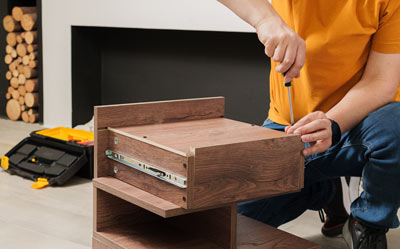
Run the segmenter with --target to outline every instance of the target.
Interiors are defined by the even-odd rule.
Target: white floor
[[[91,248],[92,220],[92,186],[90,180],[74,177],[67,185],[60,187],[50,187],[40,190],[35,190],[30,188],[31,181],[0,171],[0,248],[9,249],[87,249]],[[308,211],[296,220],[280,227],[281,229],[320,244],[323,249],[332,249],[347,248],[341,237],[332,239],[322,236],[320,232],[321,223],[316,212]],[[0,119],[0,155],[4,154],[25,137],[29,136],[30,131],[41,129],[41,126]],[[400,229],[390,230],[388,236],[389,248],[393,249],[400,248]]]

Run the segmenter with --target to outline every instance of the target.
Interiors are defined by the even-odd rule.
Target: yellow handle
[[[4,170],[8,170],[9,166],[9,158],[7,156],[3,155],[1,158],[1,166]]]

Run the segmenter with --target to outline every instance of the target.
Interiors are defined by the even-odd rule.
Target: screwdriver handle
[[[292,81],[288,82],[283,81],[285,87],[289,87],[293,85]],[[282,76],[285,76],[286,72],[282,74],[284,75]]]

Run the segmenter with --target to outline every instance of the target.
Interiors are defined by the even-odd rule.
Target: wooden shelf
[[[107,248],[118,248],[129,249],[133,248],[138,249],[150,249],[154,248],[161,249],[198,249],[202,248],[207,249],[222,249],[222,248],[210,242],[182,231],[171,226],[165,221],[160,221],[158,222],[149,223],[132,226],[127,225],[115,227],[109,227],[99,232],[94,232],[94,238],[108,246]]]
[[[98,243],[108,249],[114,248],[125,249],[135,248],[136,249],[150,249],[154,248],[163,249],[222,249],[222,248],[207,240],[194,236],[172,226],[165,220],[133,226],[128,225],[108,227],[99,232],[94,232],[94,244]],[[304,239],[300,238],[241,215],[238,215],[238,234],[237,249],[268,249],[276,248],[317,249],[321,247]]]
[[[198,210],[190,210],[184,209],[172,203],[158,197],[133,186],[117,179],[112,177],[101,177],[93,180],[94,187],[95,187],[120,198],[126,201],[138,206],[151,212],[165,218],[176,216],[193,212],[200,211]]]

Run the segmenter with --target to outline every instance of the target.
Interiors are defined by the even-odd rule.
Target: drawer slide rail
[[[105,150],[105,154],[108,158],[116,161],[120,163],[133,168],[147,174],[174,185],[184,189],[187,187],[187,180],[186,178],[164,170],[152,165],[140,161],[136,159],[132,158],[111,150]]]

